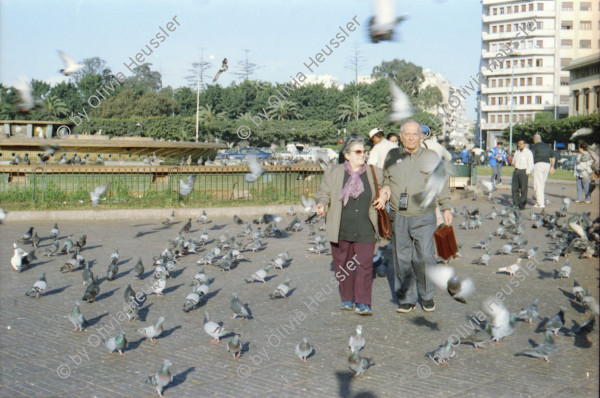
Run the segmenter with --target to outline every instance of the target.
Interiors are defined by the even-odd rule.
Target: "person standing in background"
[[[539,208],[545,208],[545,198],[544,194],[546,181],[549,174],[553,174],[554,170],[555,156],[549,144],[542,142],[541,135],[536,133],[533,138],[532,152],[534,159],[534,164],[533,179],[536,203],[535,203],[534,207]]]
[[[469,162],[469,157],[470,153],[466,146],[466,144],[460,152],[461,160],[465,164]]]
[[[501,174],[503,165],[507,163],[506,153],[502,146],[503,146],[502,142],[498,140],[497,146],[489,151],[489,164],[492,168],[492,174],[491,181],[494,186],[501,183]]]
[[[387,155],[390,150],[398,147],[398,144],[391,142],[386,139],[383,131],[379,128],[374,128],[369,132],[369,136],[374,145],[369,153],[367,164],[375,166],[383,170],[384,165]]]
[[[584,200],[587,204],[591,203],[592,198],[590,190],[590,183],[593,172],[592,167],[594,160],[588,149],[587,143],[581,142],[578,146],[579,155],[577,155],[575,170],[575,175],[577,179],[577,199],[574,203],[580,203]]]
[[[398,145],[399,141],[398,142],[398,137],[395,133],[391,132],[386,137],[387,140]]]
[[[528,175],[532,173],[534,168],[533,155],[531,151],[527,147],[525,141],[521,139],[517,142],[518,149],[515,153],[511,164],[515,167],[512,178],[512,193],[513,205],[521,210],[525,209],[527,201]]]

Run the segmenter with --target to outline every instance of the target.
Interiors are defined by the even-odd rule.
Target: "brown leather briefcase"
[[[456,254],[458,250],[454,232],[452,226],[444,225],[437,229],[434,233],[434,238],[437,252],[438,256],[445,260],[451,257],[456,258]]]

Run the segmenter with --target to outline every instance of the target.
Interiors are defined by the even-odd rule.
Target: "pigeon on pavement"
[[[296,355],[305,363],[307,362],[307,358],[313,351],[313,346],[309,343],[307,338],[303,338],[302,342],[301,342],[296,346],[295,351]]]
[[[36,281],[31,289],[24,294],[27,296],[31,296],[35,294],[36,299],[37,299],[44,293],[47,288],[47,284],[45,274],[45,272],[42,272],[39,279]]]
[[[146,384],[149,384],[155,387],[156,392],[158,393],[160,397],[163,397],[162,392],[165,387],[171,382],[173,381],[173,377],[171,374],[169,369],[172,364],[169,360],[164,360],[163,364],[160,371],[153,376],[149,376],[146,380]]]

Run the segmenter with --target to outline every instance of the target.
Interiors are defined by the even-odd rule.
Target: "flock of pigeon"
[[[492,220],[500,219],[498,229],[473,246],[486,251],[471,263],[487,267],[492,256],[519,255],[513,264],[498,268],[497,274],[509,274],[511,285],[518,286],[525,276],[525,267],[522,263],[523,259],[529,260],[528,267],[538,260],[540,246],[528,247],[528,239],[526,233],[528,222],[533,229],[547,229],[546,237],[550,238],[546,259],[558,263],[565,257],[565,263],[559,270],[555,270],[554,277],[558,279],[569,278],[572,270],[568,256],[578,253],[580,258],[589,258],[598,257],[598,248],[600,240],[600,217],[592,221],[589,213],[572,214],[569,218],[567,212],[571,204],[570,198],[564,198],[560,210],[548,213],[544,207],[540,215],[531,210],[528,219],[524,218],[519,209],[515,207],[496,208],[499,202],[493,195],[494,188],[486,181],[481,184],[487,198],[492,204],[490,213],[484,216],[477,209],[469,210],[465,204],[461,211],[453,209],[454,216],[463,216],[464,220],[459,224],[459,228],[467,230],[480,228],[485,219]],[[530,324],[536,319],[542,319],[537,330],[546,332],[544,342],[529,350],[515,354],[541,358],[550,363],[550,355],[558,351],[553,338],[565,327],[565,306],[561,307],[557,313],[549,318],[541,318],[538,309],[539,300],[515,313],[511,313],[499,299],[487,298],[482,304],[484,317],[476,322],[481,328],[460,341],[472,344],[477,349],[492,341],[498,342],[502,339],[514,333],[516,321],[524,321]],[[452,267],[445,265],[428,266],[428,276],[437,287],[447,291],[454,300],[463,303],[475,292],[475,285],[469,277],[461,281]],[[582,287],[578,279],[573,277],[572,303],[580,307],[588,317],[581,325],[573,321],[574,325],[566,334],[591,341],[587,335],[592,332],[599,310],[598,305],[590,290]],[[426,355],[439,364],[447,364],[450,359],[456,356],[455,343],[450,337],[446,342]],[[457,257],[462,258],[460,250],[465,243],[459,242]],[[495,255],[492,246],[497,247]]]
[[[292,205],[286,215],[291,219],[286,227],[280,229],[277,224],[283,222],[283,217],[267,213],[249,223],[234,214],[233,221],[243,229],[236,235],[225,233],[215,239],[209,237],[208,227],[204,227],[199,237],[191,237],[192,219],[188,219],[179,232],[153,260],[152,282],[147,291],[136,293],[128,282],[123,295],[123,312],[130,323],[137,320],[148,295],[163,296],[169,280],[175,278],[177,265],[183,257],[201,253],[197,258],[198,269],[190,283],[191,291],[182,299],[184,312],[189,312],[203,305],[214,295],[210,294],[210,280],[204,267],[210,265],[223,272],[235,269],[242,260],[267,246],[266,238],[284,238],[308,228],[311,246],[307,250],[318,255],[325,251],[325,226],[321,218],[315,215],[315,199],[302,196],[302,214],[310,213],[303,224]],[[75,304],[67,316],[74,327],[73,332],[83,332],[88,324],[80,308],[80,300],[92,304],[101,292],[100,271],[94,272],[82,254],[87,243],[87,235],[83,235],[75,242],[70,234],[61,241],[59,228],[56,222],[47,239],[50,244],[40,249],[40,237],[32,225],[17,242],[13,243],[13,255],[10,260],[12,268],[19,273],[33,266],[38,257],[59,258],[60,272],[71,274],[81,269],[82,286],[82,297]],[[212,320],[207,310],[203,319],[203,330],[218,344],[224,336],[234,335],[226,345],[226,349],[235,360],[242,355],[244,348],[240,335]],[[245,278],[245,283],[268,282],[270,273],[278,270],[282,271],[292,264],[287,250],[283,250],[268,263]],[[348,343],[351,350],[347,365],[360,376],[374,362],[358,354],[364,343],[360,325]],[[162,390],[173,380],[169,369],[172,363],[166,359],[160,370],[145,381],[155,387],[157,393],[162,397]],[[117,352],[123,357],[129,342],[122,328],[118,335],[101,340],[110,354]],[[165,317],[160,316],[155,324],[137,329],[137,333],[155,343],[162,333]],[[110,256],[105,279],[106,283],[118,280],[120,255],[118,247]],[[234,291],[230,304],[233,318],[252,318],[250,311]],[[25,294],[40,299],[49,290],[45,272],[41,272],[39,278]],[[274,300],[289,297],[291,279],[287,278],[267,295]],[[295,348],[296,355],[305,363],[315,349],[305,337]],[[144,277],[145,268],[140,257],[133,268],[133,276],[140,279]],[[203,226],[211,222],[205,212],[195,221]],[[162,224],[169,227],[176,223],[174,211]],[[32,245],[32,250],[26,251],[18,245]],[[212,249],[207,246],[216,241]]]
[[[137,294],[128,283],[123,296],[123,311],[129,321],[136,321],[148,295],[164,296],[169,280],[177,277],[176,269],[183,257],[197,255],[198,270],[190,282],[191,291],[181,299],[183,312],[190,312],[204,305],[211,297],[210,280],[204,268],[210,265],[223,272],[234,270],[253,253],[264,250],[270,239],[285,238],[307,228],[311,246],[307,250],[318,255],[325,251],[325,224],[314,212],[315,199],[302,196],[301,214],[308,214],[303,222],[292,206],[287,213],[289,221],[285,228],[279,228],[278,224],[283,222],[283,216],[266,214],[250,222],[234,215],[233,222],[242,230],[236,235],[225,233],[218,237],[211,238],[206,224],[211,222],[205,210],[196,221],[203,230],[198,237],[192,236],[192,218],[188,219],[178,233],[153,260],[152,282],[147,290]],[[562,257],[567,257],[561,269],[556,271],[556,278],[570,278],[571,270],[568,256],[576,253],[585,258],[597,257],[598,250],[600,218],[592,221],[588,213],[574,214],[567,218],[570,200],[564,198],[562,208],[554,213],[543,211],[540,215],[530,211],[529,219],[525,219],[519,209],[509,207],[497,209],[498,202],[489,191],[487,198],[493,202],[491,213],[483,217],[477,209],[469,210],[465,204],[462,210],[452,209],[456,216],[462,215],[465,220],[459,227],[467,230],[479,228],[485,219],[500,220],[498,229],[474,246],[486,251],[473,263],[487,267],[493,254],[492,246],[497,247],[497,257],[516,253],[529,260],[536,259],[540,252],[539,247],[528,248],[526,232],[528,222],[535,228],[545,228],[551,240],[547,258],[559,263]],[[10,261],[14,271],[21,272],[34,264],[38,256],[59,257],[60,272],[69,273],[80,269],[83,287],[81,300],[93,304],[101,289],[99,272],[93,272],[88,261],[82,255],[87,242],[87,234],[75,240],[69,235],[61,242],[59,229],[56,222],[47,239],[52,243],[40,249],[40,238],[34,227],[29,228],[18,242],[13,243],[14,252]],[[486,319],[479,323],[480,329],[461,341],[472,343],[476,350],[491,341],[499,341],[515,332],[515,322],[520,320],[529,323],[540,317],[537,307],[538,301],[512,315],[502,303],[490,298],[482,303]],[[427,268],[430,279],[459,303],[466,303],[476,290],[472,279],[461,279],[447,261],[439,261],[447,264],[440,264]],[[532,349],[516,354],[542,358],[549,362],[551,354],[558,351],[553,339],[565,325],[565,308],[561,307],[557,314],[543,320],[539,327],[546,330],[545,341]],[[586,321],[573,326],[567,334],[589,339],[588,335],[594,328],[598,305],[591,294],[574,277],[573,298],[589,316]],[[218,344],[224,336],[234,336],[226,345],[226,350],[235,360],[243,354],[244,348],[240,335],[211,319],[209,312],[205,310],[202,329]],[[348,366],[357,376],[365,373],[375,362],[359,355],[365,341],[360,324],[349,340]],[[267,282],[271,272],[284,270],[292,264],[287,249],[243,279],[246,283]],[[146,380],[162,397],[162,390],[173,380],[170,371],[171,362],[166,359],[160,370]],[[124,357],[129,342],[122,329],[117,335],[102,341],[110,354],[117,352]],[[444,364],[457,355],[452,341],[449,340],[427,355],[437,363]],[[165,318],[160,316],[155,324],[137,329],[137,333],[153,343],[162,335]],[[251,312],[234,291],[230,304],[233,318],[252,318]],[[76,333],[85,330],[86,321],[78,300],[68,315]],[[117,248],[110,256],[105,282],[118,281],[120,253]],[[45,271],[25,294],[40,299],[48,288]],[[295,348],[295,354],[305,363],[315,349],[305,337]],[[292,278],[288,278],[269,293],[270,299],[288,298]],[[387,276],[388,270],[380,249],[374,254],[374,273],[378,276]],[[517,277],[522,266],[520,257],[515,263],[498,269],[498,273],[508,273],[512,278]],[[145,268],[140,257],[133,268],[133,276],[143,279]],[[173,211],[162,224],[169,228],[177,222]],[[19,244],[31,244],[32,250],[22,249]]]

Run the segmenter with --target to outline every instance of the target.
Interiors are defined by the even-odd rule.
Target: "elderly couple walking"
[[[361,137],[351,136],[347,138],[342,149],[344,163],[333,166],[326,171],[316,198],[316,210],[318,215],[326,216],[327,238],[331,244],[334,270],[341,298],[341,309],[355,312],[361,315],[372,315],[372,282],[373,256],[378,235],[377,209],[384,209],[388,200],[394,216],[393,250],[395,259],[395,277],[394,287],[399,303],[398,312],[406,313],[414,310],[420,297],[424,311],[432,311],[436,308],[433,300],[434,286],[427,278],[425,267],[436,263],[433,236],[436,226],[435,208],[438,203],[442,207],[444,222],[450,226],[452,219],[449,190],[445,185],[439,196],[426,207],[422,209],[413,197],[424,191],[427,180],[439,160],[435,152],[421,146],[421,124],[410,119],[401,126],[400,137],[404,149],[394,148],[387,153],[384,169],[367,165],[364,141]],[[376,195],[375,178],[379,187],[379,196]],[[379,133],[370,134],[371,140]],[[375,144],[379,144],[381,140],[374,139]]]

